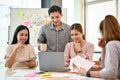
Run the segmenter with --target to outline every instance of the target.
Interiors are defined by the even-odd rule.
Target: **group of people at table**
[[[38,48],[40,51],[41,49],[40,43],[41,44],[47,44],[47,51],[60,52],[64,52],[65,60],[65,67],[68,67],[70,64],[70,59],[78,55],[87,60],[92,61],[93,61],[94,45],[94,44],[86,40],[83,32],[82,25],[79,23],[75,23],[70,26],[66,24],[61,21],[63,15],[60,7],[56,5],[52,5],[49,9],[48,12],[51,22],[41,27],[39,32],[37,42],[39,43]],[[118,20],[112,15],[106,15],[104,19],[100,22],[99,31],[101,34],[101,38],[99,38],[98,45],[98,46],[102,48],[100,60],[101,64],[102,62],[102,66],[100,65],[95,65],[91,68],[101,68],[101,69],[96,71],[92,70],[91,69],[87,71],[83,68],[77,68],[76,70],[78,74],[89,77],[108,78],[120,78],[120,26]],[[6,59],[5,66],[9,68],[19,67],[19,68],[23,67],[34,68],[37,66],[35,53],[34,48],[30,43],[30,33],[28,28],[26,27],[28,26],[20,25],[16,28],[16,29],[13,36],[13,39],[10,46],[9,44],[8,48],[7,46],[5,58]]]

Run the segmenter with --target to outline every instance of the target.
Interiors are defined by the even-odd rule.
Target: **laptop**
[[[56,72],[62,72],[69,71],[65,69],[64,58],[64,52],[38,52],[38,56],[39,62],[38,60],[39,64],[39,69],[43,71]]]

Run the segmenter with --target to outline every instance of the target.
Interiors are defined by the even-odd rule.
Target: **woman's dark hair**
[[[83,38],[85,41],[85,35],[83,33],[82,25],[78,23],[75,23],[71,25],[70,30],[71,31],[72,30],[76,30],[83,34]]]
[[[61,7],[60,7],[56,5],[53,5],[49,8],[48,13],[50,16],[50,13],[55,12],[59,12],[61,15],[62,12]]]
[[[25,28],[28,32],[28,38],[26,42],[25,43],[25,44],[29,44],[30,37],[29,36],[29,30],[26,26],[22,25],[19,25],[16,29],[14,33],[12,43],[10,44],[16,44],[17,42],[17,35],[21,30],[25,30]]]

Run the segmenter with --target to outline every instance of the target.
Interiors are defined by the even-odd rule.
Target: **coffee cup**
[[[47,44],[45,44],[41,43],[40,46],[40,51],[46,51],[47,49]]]

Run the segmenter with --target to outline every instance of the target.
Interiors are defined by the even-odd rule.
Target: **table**
[[[27,76],[29,77],[21,76],[22,71],[23,73],[27,71],[29,72],[30,71],[38,71],[35,69],[24,69],[20,71],[19,69],[17,72],[19,74],[21,75],[19,76],[12,76],[17,73],[15,72],[13,70],[12,72],[8,71],[5,67],[5,69],[0,69],[0,73],[1,71],[0,76],[0,80],[106,80],[104,79],[96,78],[92,78],[78,75],[74,74],[70,74],[70,76],[68,73],[64,72],[48,72],[53,75],[52,76],[48,76],[42,77],[37,75],[37,76],[33,77]]]

